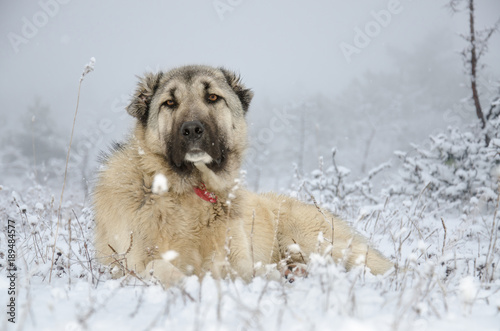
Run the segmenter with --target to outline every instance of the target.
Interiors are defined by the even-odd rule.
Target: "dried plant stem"
[[[273,261],[274,250],[275,242],[276,244],[278,234],[280,219],[281,207],[282,203],[281,201],[278,207],[277,217],[274,231],[273,240],[270,254],[269,261]]]
[[[32,119],[32,141],[33,157],[34,171],[35,177],[35,181],[36,183],[38,179],[37,177],[37,173],[36,156],[35,141],[34,126],[35,116],[33,116]]]
[[[441,218],[442,225],[444,230],[444,234],[442,250],[442,255],[444,255],[445,243],[446,243],[447,233],[447,229],[443,218]]]
[[[72,128],[68,150],[66,160],[64,177],[62,190],[61,193],[59,206],[58,210],[56,231],[53,246],[49,280],[49,284],[51,281],[52,272],[56,247],[61,219],[61,211],[63,198],[67,177],[67,173],[70,154],[72,143],[76,121],[79,105],[81,87],[83,80],[83,76],[79,82],[76,106],[73,123]]]
[[[324,212],[321,209],[317,203],[313,195],[310,195],[311,200],[312,200],[314,205],[318,211],[323,217],[326,222],[330,225],[331,229],[331,239],[330,243],[332,247],[332,248],[330,251],[331,256],[334,261],[334,233],[335,235],[334,221],[333,216],[330,222]]]
[[[252,277],[255,278],[256,271],[255,270],[254,252],[253,241],[254,230],[255,214],[255,210],[253,210],[252,219],[252,224],[250,238],[251,257],[252,259]]]
[[[486,276],[489,276],[489,280],[493,282],[493,278],[495,267],[493,262],[495,255],[496,245],[498,237],[498,230],[496,222],[499,208],[500,204],[500,180],[498,187],[499,191],[497,199],[495,211],[493,217],[492,224],[492,228],[490,234],[490,239],[487,252],[486,259],[486,264],[487,266],[486,271],[488,272],[490,266],[492,267],[491,274]]]
[[[82,236],[83,239],[84,237],[84,241],[83,243],[88,264],[88,271],[89,269],[92,277],[92,284],[94,284],[95,280],[92,264],[92,260],[88,249],[87,243],[87,239],[84,232],[80,222],[74,210],[72,210],[76,220],[79,226]]]
[[[68,222],[69,240],[68,260],[68,267],[67,265],[68,271],[68,288],[71,289],[71,261],[72,241],[71,222],[71,218],[69,218]]]
[[[303,255],[301,251],[299,249],[299,254],[301,258],[303,263],[306,264],[307,264],[306,260],[305,260]],[[294,244],[298,245],[296,241],[292,238],[292,240],[294,243]]]

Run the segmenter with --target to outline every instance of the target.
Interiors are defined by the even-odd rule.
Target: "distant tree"
[[[64,159],[64,147],[63,140],[59,131],[55,126],[56,121],[53,113],[48,105],[44,103],[42,99],[37,97],[27,109],[20,114],[15,125],[5,126],[0,136],[0,143],[3,149],[0,158],[1,163],[7,165],[3,170],[3,175],[14,177],[21,173],[28,172],[29,178],[33,178],[39,184],[48,182],[61,175],[57,170],[61,168],[56,165],[59,161]]]
[[[485,129],[487,124],[487,120],[482,109],[480,101],[477,83],[478,79],[478,70],[482,67],[479,62],[481,58],[488,50],[488,42],[493,33],[497,31],[500,24],[500,19],[491,27],[480,30],[476,30],[475,15],[475,9],[474,0],[450,0],[449,6],[453,13],[464,11],[468,11],[469,21],[469,29],[468,34],[460,36],[468,43],[465,49],[461,52],[466,72],[470,77],[470,86],[472,93],[472,98],[478,119],[480,120],[482,129]],[[486,144],[489,144],[490,139],[487,133],[485,135],[485,140]]]

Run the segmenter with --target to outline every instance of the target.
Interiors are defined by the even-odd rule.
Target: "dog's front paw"
[[[296,264],[289,264],[284,267],[281,271],[281,275],[290,283],[294,282],[296,277],[300,277],[302,278],[307,277],[308,272],[307,271],[307,265],[298,263]]]
[[[170,263],[164,260],[157,259],[152,261],[148,263],[144,272],[144,278],[153,282],[160,282],[163,286],[167,288],[173,286],[182,286],[185,279],[185,274],[183,273],[176,267]]]

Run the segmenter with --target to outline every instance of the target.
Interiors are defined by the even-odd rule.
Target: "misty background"
[[[473,108],[467,101],[469,94],[468,81],[459,52],[466,46],[459,34],[468,32],[468,18],[466,13],[451,14],[446,1],[427,0],[375,1],[259,1],[232,0],[210,1],[80,1],[74,0],[4,1],[0,1],[0,142],[2,147],[0,185],[24,177],[60,186],[76,103],[78,83],[83,67],[92,57],[96,58],[95,71],[88,75],[83,83],[70,165],[87,186],[98,165],[97,158],[100,150],[106,150],[113,140],[124,140],[134,122],[124,109],[139,75],[147,71],[165,70],[184,64],[205,64],[225,67],[240,73],[245,84],[256,93],[248,115],[250,138],[250,148],[245,165],[248,187],[259,190],[279,190],[288,188],[296,172],[306,173],[318,168],[319,157],[323,155],[325,165],[331,165],[331,148],[336,148],[336,162],[351,169],[354,177],[361,176],[377,165],[392,159],[394,150],[411,150],[411,143],[423,143],[430,134],[445,130],[447,126],[465,126],[476,120]],[[484,103],[491,101],[492,87],[500,75],[500,33],[490,39],[488,52],[482,59],[479,87]],[[500,14],[499,0],[476,1],[476,22],[478,30],[493,25]],[[341,44],[355,46],[357,33],[375,25],[380,26],[351,57],[344,54]],[[391,8],[398,8],[382,25],[374,17]]]

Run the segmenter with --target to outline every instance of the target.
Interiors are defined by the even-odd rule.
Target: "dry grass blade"
[[[498,194],[496,204],[495,211],[493,215],[492,226],[490,233],[490,239],[487,252],[486,259],[486,263],[487,267],[486,271],[488,272],[490,265],[492,270],[488,276],[484,278],[488,278],[491,283],[494,279],[495,264],[493,260],[495,257],[496,245],[498,238],[498,227],[496,222],[497,220],[498,211],[500,206],[500,179],[499,181],[498,190]]]
[[[442,250],[442,255],[444,255],[445,243],[446,243],[447,233],[447,229],[443,218],[441,218],[442,225],[444,230],[444,234]]]
[[[35,116],[33,116],[32,119],[31,123],[32,139],[33,158],[34,172],[35,177],[35,181],[39,180],[38,179],[37,170],[36,157],[35,138],[34,128]]]
[[[252,277],[255,277],[255,268],[254,253],[253,240],[254,232],[255,214],[255,210],[253,210],[252,219],[252,224],[250,238],[250,244],[252,263]]]
[[[69,160],[76,121],[79,105],[80,96],[81,88],[84,77],[94,69],[95,58],[91,58],[91,61],[85,66],[81,78],[80,76],[77,98],[76,107],[73,122],[69,145],[67,154],[66,158],[64,178],[63,185],[61,193],[59,206],[57,214],[57,223],[55,236],[52,250],[51,267],[50,267],[49,284],[51,281],[52,271],[53,269],[54,259],[56,247],[61,219],[61,211],[63,198],[66,184],[68,167]]]

